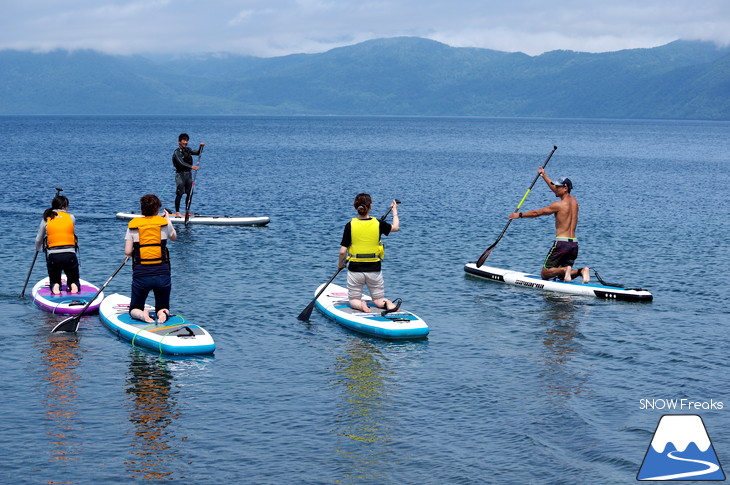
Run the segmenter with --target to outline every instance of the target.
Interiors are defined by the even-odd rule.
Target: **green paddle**
[[[312,301],[308,305],[297,317],[301,321],[308,321],[311,316],[314,307],[316,303],[316,301],[319,297],[342,270],[346,267],[344,266],[337,269],[337,270],[329,280],[316,295]],[[385,219],[392,209],[391,206],[386,213],[380,218],[381,221]],[[396,204],[400,204],[401,200],[395,199]]]
[[[499,242],[505,233],[510,224],[512,220],[509,219],[496,241],[485,250],[479,258],[476,263],[477,268],[481,266],[486,260],[490,255],[493,249]],[[514,212],[518,212],[520,208],[526,199],[534,185],[539,177],[540,174],[536,175],[531,184],[523,196]],[[551,158],[553,154],[557,149],[558,147],[555,145],[544,163],[542,167],[543,168],[547,165]]]
[[[190,213],[189,213],[193,195],[195,186],[195,183],[199,169],[201,161],[202,153],[204,145],[199,147],[198,162],[198,168],[193,175],[193,179],[191,187],[191,191],[189,195],[186,200],[186,212],[184,222],[185,226],[187,226],[189,221],[189,217]]]
[[[80,313],[78,314],[63,320],[52,329],[52,332],[57,332],[61,331],[70,332],[76,332],[78,329],[81,317],[86,311],[91,304],[101,293],[111,281],[125,265],[129,259],[129,256],[126,256],[123,262],[116,270],[106,281],[93,297],[88,301]]]

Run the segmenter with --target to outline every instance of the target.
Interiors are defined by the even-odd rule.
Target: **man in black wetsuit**
[[[188,147],[189,137],[187,133],[181,133],[178,139],[179,147],[173,152],[172,161],[176,171],[176,187],[175,212],[177,217],[182,217],[180,210],[180,204],[183,194],[186,194],[186,206],[191,194],[193,181],[191,170],[198,170],[199,166],[193,164],[193,155],[200,155],[202,149],[206,143],[200,143],[198,150],[194,151]]]

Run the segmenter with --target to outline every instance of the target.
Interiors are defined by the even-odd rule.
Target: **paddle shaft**
[[[199,147],[198,162],[198,168],[193,175],[193,179],[191,187],[191,191],[186,200],[186,212],[185,217],[184,224],[187,225],[189,220],[189,212],[190,208],[195,187],[195,182],[197,177],[197,173],[200,167],[202,152],[205,145]]]
[[[477,267],[480,267],[489,256],[492,250],[500,241],[513,219],[509,219],[495,242],[485,250],[477,261]],[[541,174],[538,173],[525,193],[517,206],[514,212],[518,212],[522,205],[525,201]],[[542,166],[543,170],[547,166],[552,156],[558,147],[555,145]]]
[[[78,329],[80,318],[86,311],[91,304],[101,293],[111,281],[122,269],[129,259],[129,256],[126,256],[123,262],[105,282],[96,293],[86,304],[79,314],[62,321],[53,328],[52,332],[64,331],[69,332],[76,332]]]
[[[317,300],[329,285],[345,267],[345,266],[337,268],[337,270],[328,281],[316,295],[306,308],[299,314],[297,318],[302,321],[308,321],[310,317]],[[388,210],[380,219],[381,221],[385,219],[392,209],[392,205]],[[395,199],[396,204],[401,204],[400,200]]]
[[[38,255],[40,251],[36,251],[26,278],[24,285],[20,294],[20,298],[24,298],[24,294],[27,286]]]

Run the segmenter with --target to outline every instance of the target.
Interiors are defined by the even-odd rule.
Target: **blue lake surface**
[[[1,244],[5,275],[0,281],[0,322],[3,328],[0,438],[2,483],[140,483],[156,479],[189,483],[412,483],[629,484],[634,482],[660,417],[666,413],[701,414],[720,463],[730,463],[729,291],[730,247],[730,122],[444,118],[251,117],[0,117],[0,150],[5,182],[0,192]],[[174,204],[174,174],[170,160],[179,132],[191,135],[191,146],[206,142],[192,207],[197,213],[271,217],[269,227],[179,227],[179,240],[170,245],[173,271],[172,311],[204,325],[217,341],[215,357],[169,358],[132,347],[107,331],[96,316],[83,317],[78,334],[49,333],[61,317],[42,312],[20,293],[34,255],[33,242],[41,215],[61,186],[77,219],[82,278],[101,285],[123,260],[125,224],[114,213],[136,210],[140,196],[156,192],[168,208]],[[546,170],[552,177],[569,176],[581,206],[579,266],[595,267],[604,279],[651,290],[652,303],[629,303],[545,293],[476,279],[463,272],[498,235],[554,144],[559,147]],[[307,324],[295,318],[335,271],[342,227],[353,216],[352,199],[361,190],[373,194],[373,215],[384,214],[391,199],[400,198],[401,231],[386,238],[385,293],[424,318],[432,329],[426,341],[394,342],[352,334],[315,311]],[[523,271],[537,272],[553,238],[553,221],[547,217],[513,222],[487,264]],[[541,208],[557,199],[539,180],[522,209]],[[646,409],[646,399],[660,405],[667,399],[694,401],[700,408]],[[106,290],[129,294],[132,269],[127,266]],[[41,254],[31,276],[29,287],[47,274]]]

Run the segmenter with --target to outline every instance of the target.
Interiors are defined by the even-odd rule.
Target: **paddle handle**
[[[392,209],[392,205],[391,207],[389,207],[385,214],[379,219],[382,221],[384,221],[389,213],[390,213]],[[393,200],[397,203],[395,204],[400,204],[401,202],[400,200],[396,199]]]

